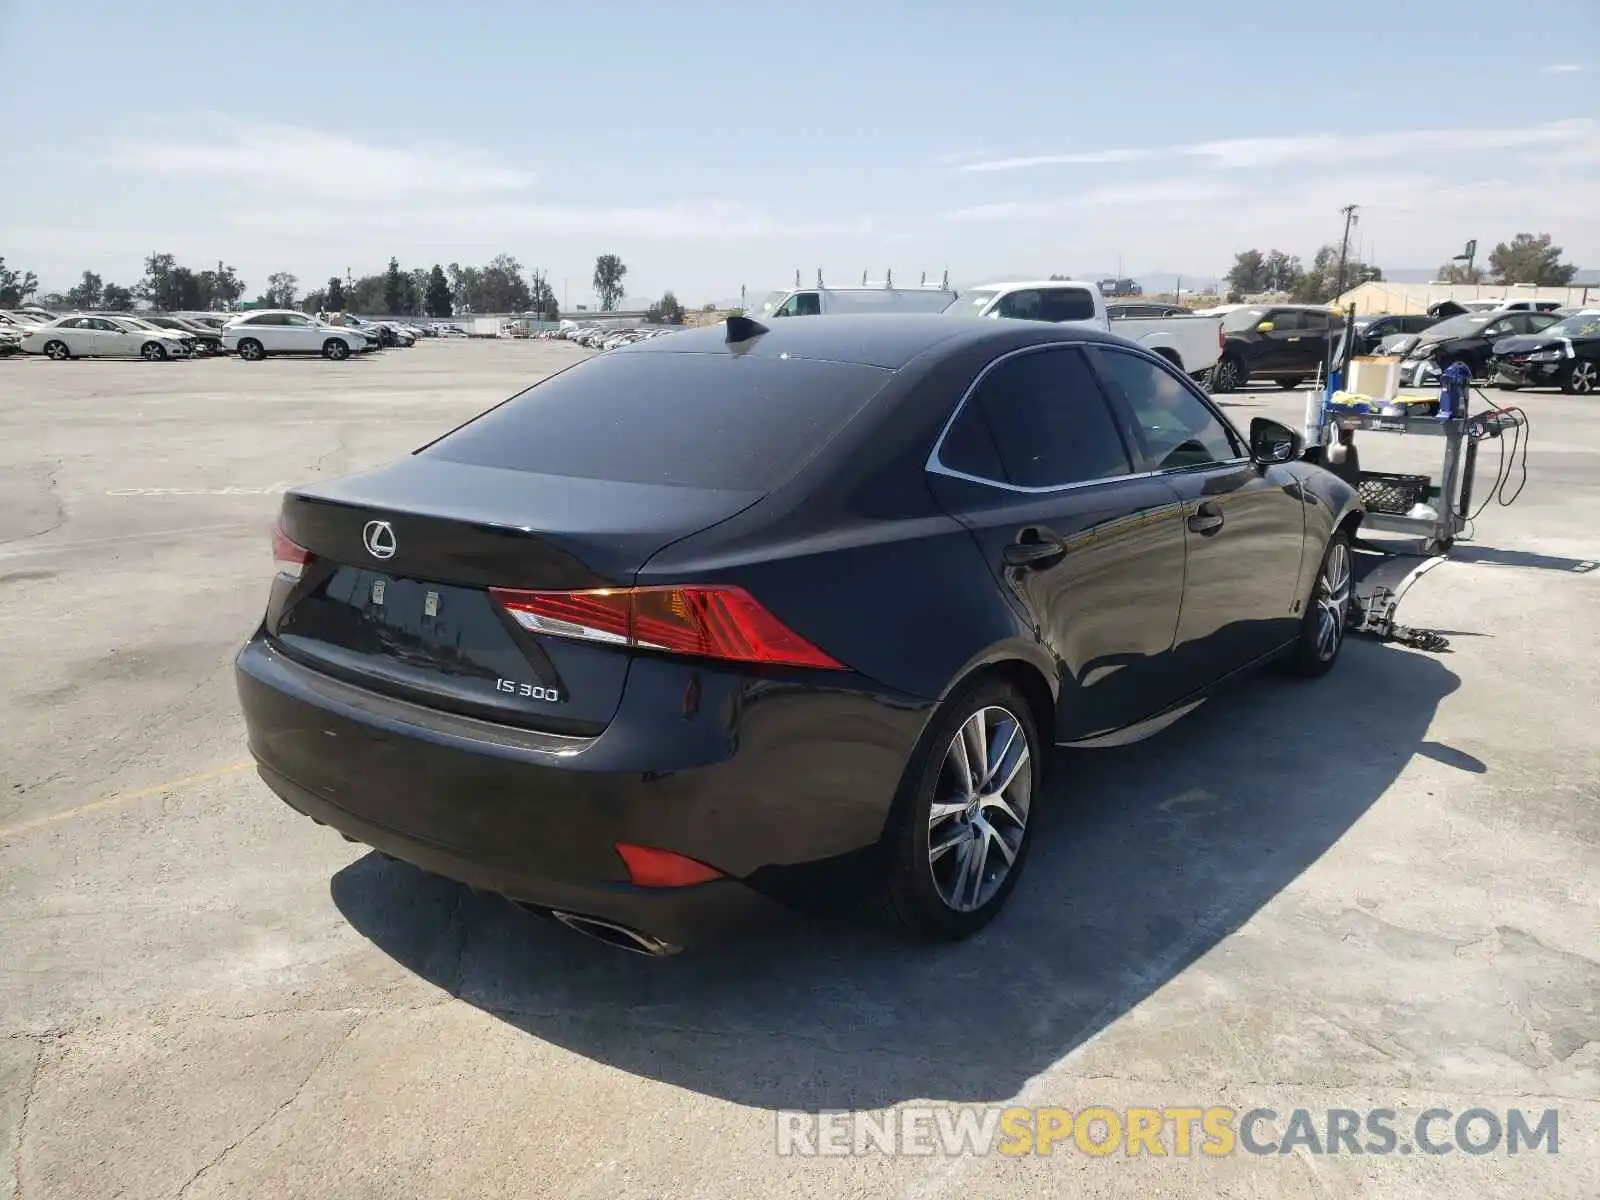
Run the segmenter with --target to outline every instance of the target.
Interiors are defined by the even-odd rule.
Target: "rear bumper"
[[[823,900],[869,860],[926,714],[926,705],[860,690],[790,687],[663,659],[634,661],[619,711],[603,734],[589,739],[542,734],[446,714],[356,688],[293,662],[260,635],[237,656],[236,679],[251,746],[262,779],[291,807],[366,845],[430,871],[535,907],[612,920],[680,946],[756,921],[783,902]],[[670,850],[717,868],[726,878],[683,889],[632,885],[615,843],[620,841]]]

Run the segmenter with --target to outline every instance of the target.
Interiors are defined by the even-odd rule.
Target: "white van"
[[[956,299],[956,293],[941,283],[913,288],[896,288],[890,285],[849,287],[797,287],[772,292],[762,301],[749,309],[745,315],[757,320],[785,317],[847,313],[940,313]]]

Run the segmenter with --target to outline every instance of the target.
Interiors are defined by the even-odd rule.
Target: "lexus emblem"
[[[397,544],[394,532],[390,522],[375,520],[367,522],[363,531],[363,542],[368,552],[375,558],[385,560],[392,558],[396,552]]]

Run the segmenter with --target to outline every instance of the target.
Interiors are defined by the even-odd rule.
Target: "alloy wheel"
[[[1230,392],[1235,390],[1240,386],[1239,371],[1237,364],[1231,359],[1224,358],[1218,362],[1213,371],[1214,392]]]
[[[1005,707],[987,706],[973,713],[961,726],[948,744],[928,814],[928,859],[935,886],[944,904],[957,912],[972,912],[992,900],[1010,873],[1023,843],[1029,817],[1033,776],[1027,735],[1019,719]]]
[[[143,357],[148,361],[157,361],[167,358],[165,348],[155,342],[145,343],[141,352]]]
[[[70,357],[70,353],[66,345],[60,342],[52,342],[46,348],[46,353],[49,358],[55,361],[65,361]]]
[[[1570,390],[1573,394],[1586,395],[1593,393],[1600,382],[1600,371],[1595,362],[1587,360],[1578,360],[1573,364],[1569,379]]]
[[[1329,663],[1336,654],[1343,638],[1351,597],[1351,571],[1349,551],[1343,540],[1336,540],[1330,545],[1318,580],[1316,597],[1317,611],[1316,651],[1320,661]]]

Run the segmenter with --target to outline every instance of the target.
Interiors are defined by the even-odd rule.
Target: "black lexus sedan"
[[[1535,334],[1505,338],[1495,344],[1490,365],[1491,382],[1502,389],[1513,390],[1523,387],[1558,387],[1570,395],[1591,395],[1600,389],[1600,309],[1586,309],[1567,317]]]
[[[236,676],[252,753],[267,785],[298,811],[384,853],[511,899],[620,946],[661,954],[844,879],[869,882],[886,911],[914,933],[942,940],[971,935],[1003,907],[1027,861],[1050,747],[1122,744],[1173,722],[1235,674],[1276,659],[1304,677],[1324,674],[1340,655],[1351,598],[1351,538],[1363,513],[1352,487],[1302,458],[1295,432],[1257,417],[1247,440],[1182,372],[1127,340],[1084,328],[1028,322],[951,322],[938,316],[846,315],[762,326],[746,319],[636,343],[560,372],[390,465],[286,494],[274,540],[276,569],[263,622],[237,657]]]

